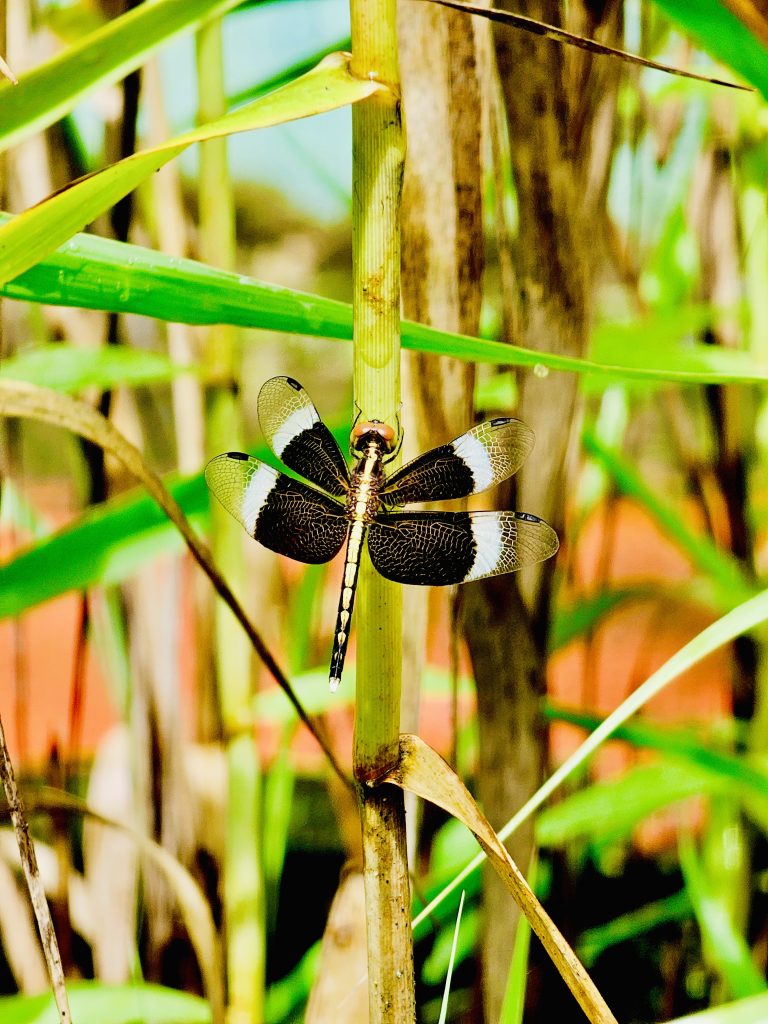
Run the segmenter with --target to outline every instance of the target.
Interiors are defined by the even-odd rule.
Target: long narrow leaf
[[[194,143],[270,126],[328,111],[357,102],[386,87],[378,82],[354,78],[350,72],[346,55],[338,54],[324,59],[317,67],[302,77],[234,112],[151,149],[139,152],[105,169],[84,178],[33,207],[0,228],[0,283],[10,280],[46,256],[159,169]]]
[[[656,0],[657,5],[661,8],[697,40],[704,49],[739,73],[749,82],[759,89],[763,96],[768,97],[768,50],[730,10],[719,0]]]
[[[147,1021],[157,1024],[212,1024],[210,1005],[199,997],[168,988],[146,983],[123,985],[107,985],[96,982],[79,981],[68,984],[73,1020],[80,1024],[136,1024]],[[0,998],[0,1018],[4,1024],[55,1024],[58,1018],[50,994],[20,995]]]
[[[597,458],[610,475],[621,492],[639,501],[660,525],[667,536],[671,537],[691,559],[696,566],[708,575],[719,588],[724,608],[730,606],[754,594],[754,588],[747,580],[739,564],[733,556],[717,547],[710,538],[692,532],[679,514],[659,496],[619,454],[605,446],[593,432],[587,430],[584,434],[585,450]]]
[[[464,3],[460,0],[429,0],[460,12],[483,17],[494,22],[518,29],[522,29],[540,37],[573,46],[596,54],[613,57],[629,63],[679,76],[730,88],[743,89],[741,85],[692,72],[687,70],[655,62],[646,58],[611,47],[594,40],[565,30],[557,26],[545,23],[532,18],[500,9]]]
[[[145,62],[158,48],[183,33],[194,31],[204,20],[221,16],[239,4],[241,0],[158,0],[136,7],[120,17],[110,20],[97,30],[44,64],[24,75],[17,87],[0,86],[0,153],[32,134],[49,126],[71,110],[89,91],[118,81]]]
[[[105,389],[119,385],[132,386],[168,381],[181,374],[195,371],[192,367],[176,365],[164,355],[125,346],[110,346],[99,349],[89,349],[61,343],[50,343],[28,349],[0,363],[0,378],[24,381],[63,392],[74,392],[93,386]]]
[[[752,959],[750,948],[744,937],[736,928],[727,907],[715,888],[697,854],[690,838],[684,837],[680,843],[680,861],[686,886],[698,923],[705,938],[708,957],[718,968],[734,997],[739,998],[756,995],[766,991],[765,980]]]
[[[169,321],[196,324],[226,323],[246,327],[346,340],[352,337],[352,307],[348,304],[214,269],[192,260],[171,257],[144,248],[78,234],[57,251],[0,288],[0,295],[34,302],[145,315]],[[745,354],[704,345],[675,349],[668,357],[658,352],[656,364],[638,365],[633,353],[616,352],[613,361],[580,359],[452,333],[404,320],[401,325],[402,345],[409,349],[497,365],[527,366],[545,372],[549,369],[592,374],[596,377],[684,383],[768,382],[768,370]],[[0,231],[0,245],[5,231],[18,219],[6,219]]]
[[[511,835],[542,806],[551,795],[589,759],[596,750],[649,701],[683,673],[739,635],[746,633],[768,620],[768,590],[765,590],[730,611],[705,629],[679,650],[640,686],[594,730],[584,743],[562,764],[499,832],[499,837],[504,841]],[[485,855],[477,855],[414,919],[414,927],[429,916],[440,903],[483,863]]]

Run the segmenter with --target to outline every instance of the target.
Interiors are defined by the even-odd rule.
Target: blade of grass
[[[200,997],[150,983],[111,985],[89,981],[77,981],[69,985],[74,1020],[79,1024],[135,1024],[139,1021],[150,1021],[157,1024],[212,1024],[210,1005]],[[55,1011],[49,994],[0,997],[0,1018],[4,1024],[52,1024],[56,1020]]]
[[[478,5],[468,5],[460,0],[429,0],[452,9],[478,16],[518,29],[522,29],[538,36],[577,47],[590,52],[613,57],[628,62],[674,75],[735,89],[744,89],[744,86],[663,64],[611,47],[596,41],[567,31],[559,27],[504,10],[482,7]]]
[[[640,721],[616,727],[613,733],[614,738],[624,740],[636,746],[657,750],[666,754],[684,759],[706,771],[723,777],[753,790],[757,796],[764,799],[768,797],[768,774],[760,767],[759,762],[751,763],[743,756],[735,755],[709,745],[687,730],[675,729]],[[605,719],[576,710],[564,708],[546,703],[544,710],[545,716],[553,721],[563,721],[580,727],[589,733],[597,728]]]
[[[615,1018],[569,945],[528,885],[519,869],[461,781],[441,757],[417,736],[404,734],[400,738],[400,758],[396,767],[379,781],[393,783],[441,807],[464,824],[475,836],[507,890],[514,898],[575,998],[592,1024],[616,1024]]]
[[[463,909],[465,895],[462,890],[456,918],[452,943],[448,967],[447,971],[438,1024],[445,1024],[447,1018],[448,1006],[453,969],[456,953],[457,944]]]
[[[535,812],[563,782],[575,773],[610,736],[652,698],[687,670],[711,653],[742,634],[748,632],[768,620],[768,589],[736,607],[701,632],[678,651],[642,684],[594,730],[584,743],[563,763],[509,822],[497,834],[504,841]],[[478,855],[413,919],[414,928],[431,914],[435,907],[483,863],[485,855]]]
[[[606,924],[593,927],[582,932],[577,945],[577,950],[587,966],[591,966],[603,952],[615,945],[631,940],[665,924],[690,918],[693,913],[690,899],[685,889],[677,893],[610,920]]]
[[[768,995],[759,995],[682,1017],[675,1018],[668,1024],[759,1024],[768,1018]]]
[[[692,533],[678,512],[664,501],[619,454],[607,446],[588,428],[583,435],[584,445],[589,454],[595,457],[607,471],[620,491],[624,494],[635,499],[648,511],[661,527],[665,535],[675,541],[697,567],[716,583],[723,608],[727,608],[755,594],[755,588],[747,579],[739,563],[733,556],[717,547],[709,537]]]
[[[168,381],[185,372],[190,372],[190,368],[177,365],[161,354],[123,346],[110,346],[98,349],[88,349],[65,343],[49,343],[27,349],[3,361],[0,365],[0,378],[24,381],[63,392],[74,392],[93,386],[106,389],[118,386],[134,386]]]
[[[687,891],[704,938],[709,959],[723,976],[733,996],[739,998],[760,994],[766,991],[765,980],[752,959],[751,951],[743,935],[738,932],[722,899],[716,895],[689,836],[682,835],[679,843],[680,861]]]
[[[530,947],[531,927],[526,917],[521,914],[517,925],[513,950],[501,1012],[499,1024],[522,1024],[524,1012],[528,973],[528,960]],[[528,874],[528,882],[532,889],[536,892],[537,856],[535,851]]]
[[[352,309],[349,304],[227,273],[192,260],[173,257],[135,246],[79,233],[41,262],[0,287],[0,295],[27,301],[137,314],[188,324],[224,323],[267,330],[349,340],[352,336]],[[633,355],[625,355],[629,345],[614,353],[616,363],[556,355],[490,340],[441,331],[425,325],[401,321],[401,341],[404,348],[498,365],[513,365],[591,374],[600,379],[622,378],[651,381],[673,381],[680,384],[742,382],[768,382],[766,367],[743,353],[706,346],[678,348],[665,366],[666,356],[658,352],[659,365],[638,366]],[[0,224],[7,225],[16,219],[0,214]]]
[[[738,787],[734,781],[700,769],[689,762],[676,762],[663,759],[655,763],[633,767],[617,778],[594,783],[568,796],[542,811],[536,822],[536,840],[543,847],[561,847],[577,839],[588,839],[595,842],[627,836],[640,822],[659,809],[693,796],[723,793]]]
[[[730,10],[719,0],[697,0],[696,4],[685,0],[656,0],[656,4],[698,41],[702,47],[718,59],[735,70],[758,89],[764,97],[768,97],[768,50]]]
[[[44,64],[23,75],[18,87],[0,87],[0,153],[56,122],[92,90],[119,81],[142,64],[160,47],[183,33],[193,31],[206,19],[222,15],[238,5],[240,0],[157,0],[152,4],[140,5],[122,16],[109,20],[101,27]]]
[[[278,752],[269,769],[264,786],[263,821],[269,824],[263,831],[263,870],[267,904],[267,923],[269,932],[274,933],[277,919],[280,885],[285,858],[296,777],[291,750],[291,743],[295,734],[295,723],[289,723],[282,728]]]
[[[7,282],[29,268],[83,228],[161,167],[194,143],[282,123],[354,104],[376,92],[386,91],[386,87],[373,80],[356,78],[350,73],[347,58],[339,54],[327,58],[304,76],[238,110],[206,125],[196,128],[161,145],[138,153],[80,180],[19,215],[0,228],[0,282]]]

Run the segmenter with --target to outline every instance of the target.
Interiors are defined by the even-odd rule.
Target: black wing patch
[[[519,420],[504,417],[483,422],[453,441],[423,454],[407,464],[390,477],[380,495],[383,503],[388,507],[416,502],[446,500],[465,497],[482,491],[506,479],[518,470],[533,446],[533,431]]]
[[[299,383],[290,377],[278,376],[265,382],[260,391],[257,403],[259,423],[270,448],[283,464],[332,495],[340,497],[346,494],[349,486],[349,471],[343,454],[333,435],[321,420],[313,403]]]
[[[249,534],[270,550],[309,564],[323,563],[334,557],[344,544],[349,524],[345,516],[343,506],[312,488],[276,471],[243,453],[233,452],[217,456],[206,466],[205,479],[210,489],[227,511],[240,522]]]
[[[496,512],[434,512],[381,514],[371,526],[368,535],[368,548],[372,563],[381,576],[399,583],[434,586],[460,583],[513,571],[544,560],[555,554],[559,545],[557,534],[546,522],[530,514],[510,511]]]

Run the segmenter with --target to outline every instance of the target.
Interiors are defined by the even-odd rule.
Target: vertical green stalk
[[[360,576],[357,625],[357,708],[354,751],[355,776],[361,784],[360,794],[368,939],[368,975],[371,1024],[407,1024],[415,1019],[412,939],[403,793],[388,786],[366,786],[396,762],[398,751],[402,650],[402,598],[398,587],[380,578],[364,555]],[[398,422],[400,387],[400,233],[399,224],[404,152],[399,93],[395,0],[351,0],[352,70],[359,78],[375,77],[391,89],[353,107],[353,226],[354,384],[356,401],[363,419],[378,419],[394,425]]]
[[[231,613],[223,604],[217,601],[215,615],[215,659],[220,711],[227,745],[228,797],[227,831],[224,860],[224,911],[227,940],[228,1024],[258,1024],[263,1020],[265,955],[263,882],[260,858],[260,771],[252,728],[249,644]],[[232,326],[215,325],[206,332],[205,363],[207,374],[207,445],[209,454],[242,446],[240,415],[236,394],[240,357],[238,332]],[[200,147],[200,254],[206,262],[223,269],[235,269],[235,229],[234,204],[229,179],[225,139],[208,141]],[[204,26],[197,35],[197,55],[200,121],[211,121],[226,112],[221,29],[219,21]],[[242,537],[237,525],[214,500],[211,510],[211,539],[216,562],[240,597],[243,587]]]

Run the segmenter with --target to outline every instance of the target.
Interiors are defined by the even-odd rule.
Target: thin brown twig
[[[59,1017],[60,1024],[72,1024],[61,958],[51,915],[40,876],[35,850],[21,799],[19,795],[12,764],[6,744],[3,725],[0,717],[0,773],[16,837],[22,867],[39,932]]]
[[[428,0],[432,2],[465,13],[480,16],[504,25],[521,29],[544,38],[576,47],[597,54],[613,56],[630,63],[657,70],[674,75],[742,91],[754,91],[751,87],[663,64],[598,42],[563,29],[516,13],[479,6],[459,0]]]

